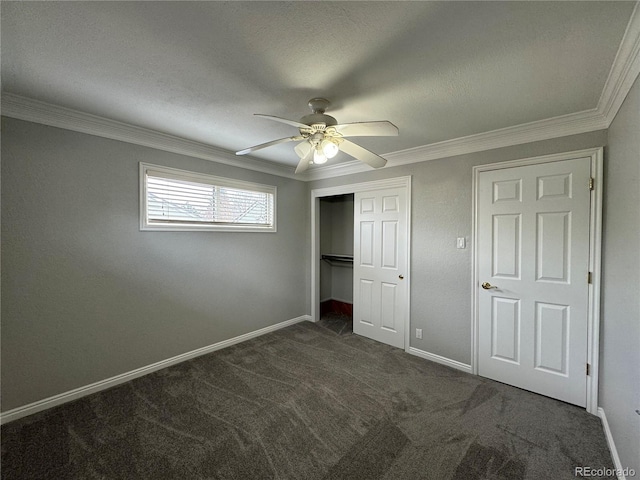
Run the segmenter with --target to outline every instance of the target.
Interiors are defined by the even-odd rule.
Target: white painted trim
[[[402,165],[488,150],[555,138],[595,131],[607,128],[605,120],[596,110],[596,109],[584,111],[500,129],[467,136],[389,154],[385,156],[389,161],[389,166]]]
[[[604,118],[595,109],[554,118],[453,139],[380,155],[388,161],[385,168],[417,163],[487,150],[593,131],[607,128]],[[312,169],[298,176],[301,180],[312,181],[370,171],[370,167],[358,161],[351,161],[329,166]]]
[[[405,278],[407,282],[406,317],[405,332],[405,351],[408,352],[411,347],[411,304],[410,300],[411,296],[411,281],[412,277],[411,273],[411,263],[412,213],[412,185],[411,178],[409,175],[406,188],[407,202],[406,222],[407,226],[407,246],[406,244],[407,258],[406,273]]]
[[[480,165],[473,167],[474,172],[478,172],[524,166],[532,165],[585,157],[596,157],[598,152],[602,152],[602,147],[597,147],[580,150],[567,152],[563,152],[545,155],[488,164]]]
[[[304,173],[297,175],[297,178],[304,181],[312,181],[329,178],[370,171],[374,170],[373,168],[356,160],[349,161],[321,167],[315,167],[304,172]],[[386,158],[386,155],[382,154],[381,157]],[[382,168],[387,168],[391,165],[387,164],[387,166]]]
[[[488,150],[577,134],[608,128],[605,117],[595,109],[585,111],[500,129],[462,137],[381,155],[387,160],[387,165],[383,168],[388,168]],[[363,172],[372,170],[371,168],[357,161],[353,161],[330,166],[313,169],[300,176],[301,179],[310,181]]]
[[[591,193],[591,206],[589,239],[590,243],[589,260],[589,270],[592,274],[592,283],[589,287],[589,296],[588,321],[587,325],[588,331],[587,362],[591,364],[590,373],[587,377],[586,410],[596,416],[598,406],[599,374],[600,330],[601,272],[602,256],[601,252],[602,238],[602,218],[604,193],[603,154],[603,148],[598,148],[591,156],[591,175],[594,179],[594,189]]]
[[[597,410],[597,414],[601,419],[607,442],[616,471],[618,480],[626,480],[626,476],[624,474],[624,468],[620,460],[615,444],[612,433],[610,429],[604,409],[598,406]]]
[[[250,156],[238,157],[231,152],[217,147],[67,108],[9,93],[2,93],[2,115],[10,117],[131,143],[256,171],[304,181],[310,181],[356,173],[371,171],[370,167],[358,161],[350,161],[309,170],[303,174],[295,175],[293,167],[257,159]],[[439,142],[382,155],[388,162],[386,168],[476,152],[608,128],[607,118],[597,109],[593,109]],[[615,92],[623,94],[626,83],[616,82],[616,77],[610,75],[611,83],[618,86]],[[617,69],[627,74],[625,78],[631,78],[633,69]],[[618,55],[623,60],[627,60],[624,55]]]
[[[293,167],[245,156],[239,157],[232,152],[206,144],[94,115],[9,93],[2,93],[2,115],[9,117],[79,132],[193,157],[199,158],[237,167],[288,178],[296,178]]]
[[[381,155],[389,161],[385,168],[443,158],[583,133],[608,128],[637,77],[640,73],[640,6],[636,4],[599,99],[595,108],[467,136],[452,139]],[[358,161],[353,161],[311,169],[302,174],[294,175],[294,167],[266,161],[249,156],[237,157],[232,152],[205,144],[35,100],[9,93],[2,93],[2,115],[14,118],[104,137],[261,172],[304,181],[310,181],[370,171],[370,167]]]
[[[333,196],[359,192],[383,189],[388,188],[409,187],[411,183],[411,176],[403,176],[373,181],[340,185],[331,187],[326,187],[312,190],[312,196],[319,197]]]
[[[472,189],[472,215],[471,256],[471,289],[472,294],[471,317],[471,358],[470,365],[472,374],[478,375],[478,344],[479,340],[478,327],[479,301],[477,265],[479,260],[477,252],[478,234],[478,208],[479,202],[477,197],[479,193],[479,189],[477,186],[479,176],[474,168],[473,172]]]
[[[587,149],[483,165],[473,167],[472,204],[473,231],[472,236],[472,342],[471,370],[474,374],[478,375],[478,343],[479,339],[478,330],[479,313],[478,308],[478,287],[480,280],[478,276],[478,265],[479,254],[477,250],[478,240],[479,173],[485,171],[496,170],[579,158],[590,157],[591,174],[595,179],[595,188],[592,192],[591,201],[590,224],[589,268],[592,273],[592,283],[589,288],[587,330],[588,328],[587,351],[587,362],[591,364],[591,373],[587,376],[586,395],[586,410],[592,414],[597,415],[599,368],[600,293],[601,285],[601,249],[602,227],[603,179],[603,147]]]
[[[637,3],[630,19],[596,107],[582,111],[430,144],[382,155],[388,162],[385,168],[466,154],[605,129],[610,125],[640,72],[640,7]],[[292,167],[245,156],[240,159],[230,152],[216,147],[66,108],[8,93],[2,93],[2,114],[6,116],[150,147],[266,173],[299,180],[310,181],[369,171],[372,169],[361,162],[353,161],[311,169],[300,175],[294,175]]]
[[[68,402],[115,386],[156,371],[177,364],[251,339],[298,323],[311,320],[310,315],[304,315],[288,320],[226,340],[182,354],[100,381],[25,405],[0,414],[0,424],[4,424]]]
[[[408,353],[425,359],[437,363],[459,370],[463,371],[467,373],[471,373],[471,365],[456,361],[442,356],[427,352],[417,348],[413,347],[409,347],[407,351]]]
[[[598,111],[606,120],[607,128],[611,124],[633,84],[640,73],[640,3],[636,3],[610,71],[598,103]]]
[[[640,74],[640,3],[636,3],[597,105],[595,108],[495,130],[457,138],[381,155],[388,161],[386,168],[500,148],[605,129],[609,127],[636,79]],[[356,161],[309,170],[299,178],[309,181],[362,172],[370,170],[365,164]]]
[[[304,181],[310,181],[370,171],[371,167],[358,161],[352,161],[310,169],[303,174],[295,175],[293,167],[266,161],[250,156],[238,157],[231,152],[217,147],[67,108],[8,93],[2,93],[2,115],[10,117],[162,150],[221,163],[237,167]],[[385,168],[421,162],[582,133],[608,128],[607,119],[597,107],[593,109],[439,142],[381,155],[388,161]],[[610,76],[610,83],[616,85],[616,95],[626,94],[631,86],[624,90],[628,82],[616,82],[616,77]],[[619,69],[625,72],[627,80],[632,77],[633,68]],[[608,111],[613,112],[613,106]]]
[[[324,197],[389,188],[406,188],[407,194],[407,273],[406,278],[407,282],[407,302],[406,309],[407,315],[405,329],[405,350],[408,350],[410,343],[410,299],[411,291],[410,287],[411,275],[410,269],[411,261],[411,176],[403,176],[374,181],[314,189],[311,192],[311,304],[310,309],[312,316],[312,321],[317,322],[320,317],[320,281],[319,277],[320,271],[320,223],[319,218],[320,198]]]
[[[321,250],[320,245],[320,197],[315,195],[313,190],[311,193],[311,222],[310,220],[311,228],[311,303],[309,311],[311,312],[312,321],[317,323],[320,319],[320,260],[320,254]]]

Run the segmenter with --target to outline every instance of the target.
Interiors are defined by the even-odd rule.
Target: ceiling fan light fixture
[[[327,162],[327,158],[319,146],[314,152],[314,156],[313,161],[314,164],[323,164]]]
[[[320,146],[324,155],[328,160],[336,156],[339,150],[338,144],[330,139],[325,139],[321,142]]]
[[[330,102],[323,98],[313,98],[309,102],[312,113],[303,117],[299,121],[295,121],[269,115],[259,114],[254,115],[296,127],[299,131],[299,135],[282,138],[237,151],[235,155],[245,155],[264,148],[288,142],[301,142],[295,146],[295,151],[299,158],[299,163],[295,170],[296,174],[306,171],[310,164],[323,164],[341,152],[350,156],[374,168],[384,167],[388,160],[347,139],[346,137],[371,136],[397,136],[399,132],[397,127],[388,121],[359,122],[353,123],[338,124],[335,118],[324,113]]]

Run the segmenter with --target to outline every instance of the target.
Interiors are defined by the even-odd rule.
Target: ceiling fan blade
[[[292,137],[287,137],[250,147],[240,151],[236,151],[236,155],[244,155],[254,151],[275,145],[292,141],[304,140],[304,136],[294,136]]]
[[[295,174],[301,173],[307,170],[308,169],[313,158],[314,150],[310,149],[308,153],[304,156],[301,158],[295,171]]]
[[[299,128],[303,128],[308,129],[309,127],[308,125],[295,121],[274,116],[262,114],[254,114],[254,116],[257,116],[265,118],[290,125]]]
[[[385,166],[387,162],[387,160],[372,152],[348,140],[343,140],[340,144],[340,150],[357,159],[375,168],[379,168]]]
[[[375,121],[373,122],[360,122],[335,125],[333,128],[344,137],[359,136],[397,136],[399,133],[398,129],[395,125],[388,121]]]

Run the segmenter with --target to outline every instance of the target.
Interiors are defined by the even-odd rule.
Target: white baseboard
[[[304,315],[229,339],[179,355],[97,382],[81,387],[16,408],[0,414],[0,425],[65,403],[115,386],[156,371],[196,357],[210,353],[289,326],[298,323],[312,320],[310,315]]]
[[[472,373],[471,366],[454,360],[431,353],[418,349],[414,347],[410,347],[407,351],[409,353],[434,362],[441,364],[463,371],[467,373]]]
[[[607,442],[616,471],[618,480],[626,480],[623,467],[620,460],[614,441],[606,416],[604,409],[602,407],[598,407],[597,411],[598,415],[601,419]]]

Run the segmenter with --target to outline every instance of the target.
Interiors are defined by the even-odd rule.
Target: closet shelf
[[[335,254],[322,254],[320,259],[327,261],[330,265],[341,266],[351,266],[353,263],[353,255]]]

